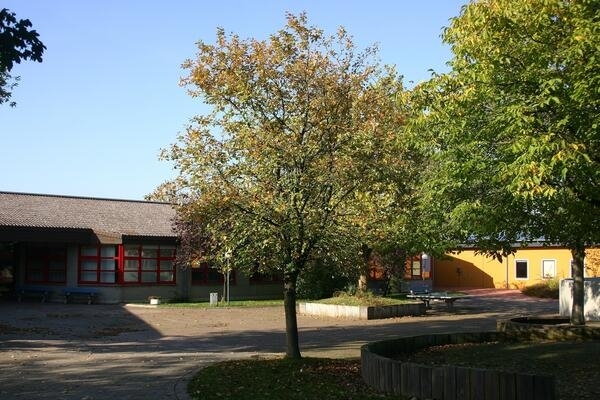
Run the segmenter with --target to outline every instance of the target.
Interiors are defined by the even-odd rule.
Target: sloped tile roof
[[[175,237],[172,227],[172,220],[176,213],[170,204],[155,202],[78,197],[7,192],[0,192],[0,227],[47,228],[72,229],[89,229],[106,235],[129,236]]]

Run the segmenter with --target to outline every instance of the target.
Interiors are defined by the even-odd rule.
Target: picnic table
[[[448,311],[452,311],[454,302],[460,299],[468,298],[470,296],[459,294],[453,294],[446,292],[430,292],[426,293],[412,293],[407,295],[407,298],[422,300],[427,308],[431,308],[430,303],[432,301],[445,301]]]

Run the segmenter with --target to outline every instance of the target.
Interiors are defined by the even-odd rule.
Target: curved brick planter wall
[[[304,314],[342,318],[359,319],[364,319],[368,320],[408,316],[424,315],[427,309],[422,301],[417,303],[409,303],[396,305],[371,307],[363,306],[353,306],[337,305],[317,303],[299,303],[299,313]]]
[[[361,366],[363,379],[369,385],[381,391],[409,396],[415,396],[421,399],[452,400],[502,400],[533,399],[553,400],[556,398],[554,376],[539,376],[463,367],[422,365],[391,358],[398,355],[409,353],[428,347],[447,344],[474,343],[502,340],[506,338],[504,332],[476,332],[474,333],[439,334],[400,338],[366,344],[361,349]]]

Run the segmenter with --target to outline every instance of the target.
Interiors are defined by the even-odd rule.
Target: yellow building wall
[[[505,288],[514,289],[532,285],[552,278],[561,279],[571,277],[571,251],[564,248],[530,248],[518,249],[515,254],[504,257],[500,260],[475,253],[474,249],[455,253],[449,253],[444,257],[436,259],[434,267],[434,287],[439,288]],[[548,277],[543,277],[543,268],[544,264],[548,272],[553,270],[554,274],[550,273]],[[519,264],[521,276],[517,277],[517,264]],[[522,275],[525,269],[526,277]],[[588,270],[587,276],[591,276]]]

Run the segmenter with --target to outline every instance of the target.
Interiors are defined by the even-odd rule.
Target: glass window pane
[[[171,272],[161,272],[160,275],[160,281],[163,282],[169,282],[173,281],[173,273]]]
[[[101,257],[115,257],[116,251],[115,246],[102,246],[101,249]]]
[[[137,282],[138,280],[138,272],[133,272],[128,271],[124,272],[124,281],[127,282]]]
[[[40,259],[31,259],[31,257],[28,261],[28,266],[27,264],[28,269],[33,270],[42,270],[43,268],[43,261]]]
[[[100,267],[101,269],[106,271],[111,270],[115,270],[116,268],[116,261],[111,259],[109,260],[101,260],[101,265]]]
[[[211,268],[209,271],[208,276],[208,280],[211,282],[223,282],[224,278],[223,276],[218,270]]]
[[[139,246],[135,246],[129,245],[128,246],[124,246],[124,252],[125,256],[130,257],[138,257],[139,255]]]
[[[556,270],[555,261],[553,260],[543,260],[542,265],[542,277],[545,279],[553,278],[556,277]]]
[[[158,258],[158,246],[143,245],[142,250],[142,257],[147,258]]]
[[[105,271],[107,272],[101,272],[100,279],[101,277],[100,281],[103,283],[115,283],[116,281],[116,276],[115,272]]]
[[[172,271],[173,269],[173,262],[171,261],[166,261],[164,260],[160,262],[160,270],[163,271]]]
[[[139,264],[137,260],[125,260],[124,263],[124,269],[128,271],[137,271],[139,266]]]
[[[95,246],[81,246],[80,248],[80,252],[81,256],[92,257],[96,257],[97,255],[97,247]]]
[[[157,268],[157,260],[155,259],[146,259],[142,260],[142,269],[148,271],[155,271]]]
[[[528,267],[527,269],[528,264],[527,261],[516,261],[516,278],[525,279],[529,278],[528,277]]]
[[[95,282],[97,278],[97,273],[94,271],[82,271],[80,277],[80,278],[82,281],[91,282]]]
[[[156,278],[157,276],[155,272],[142,272],[142,282],[156,282]]]
[[[43,274],[41,270],[34,270],[36,271],[29,270],[27,273],[27,279],[30,281],[34,282],[38,282],[43,281]]]
[[[412,263],[412,276],[421,276],[421,264],[420,260],[416,261],[417,260],[413,260]]]
[[[51,282],[64,282],[65,280],[65,272],[63,271],[51,271],[49,274],[48,280]]]
[[[48,268],[52,270],[61,269],[65,269],[65,262],[62,260],[50,260],[48,263]]]
[[[205,270],[203,269],[196,268],[192,268],[191,272],[192,278],[192,282],[202,282],[206,280]]]
[[[175,256],[175,249],[177,249],[173,246],[165,246],[160,248],[160,254],[161,258],[174,258]]]
[[[82,260],[80,264],[82,270],[88,270],[95,271],[97,268],[97,261],[95,260]]]

